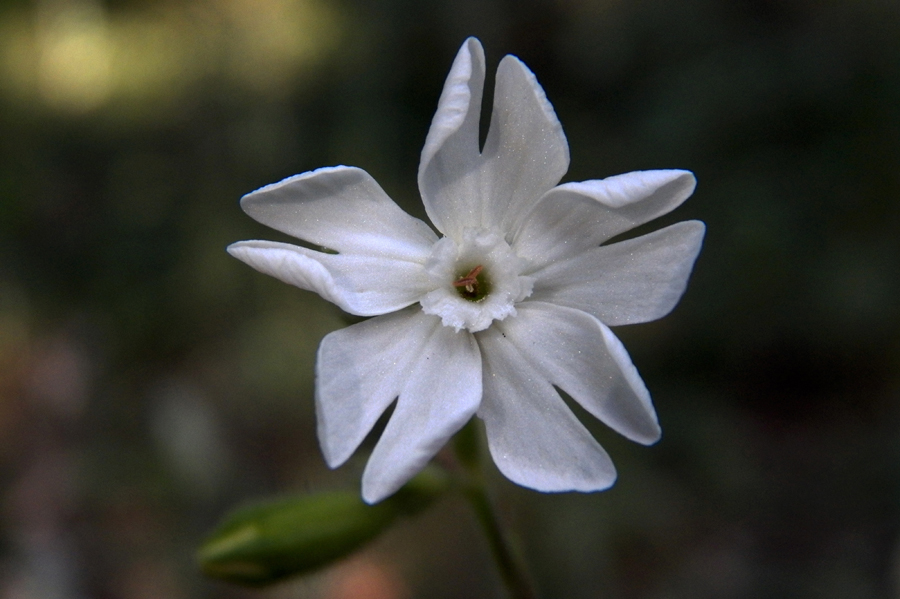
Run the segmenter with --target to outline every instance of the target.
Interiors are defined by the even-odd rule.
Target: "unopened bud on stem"
[[[220,525],[201,547],[197,555],[200,567],[207,576],[239,584],[262,586],[327,565],[351,553],[389,527],[397,516],[417,513],[429,505],[450,487],[446,474],[434,468],[427,468],[393,496],[373,506],[365,504],[356,492],[332,492],[259,503],[236,510]]]

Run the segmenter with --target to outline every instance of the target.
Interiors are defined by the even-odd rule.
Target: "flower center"
[[[489,285],[482,274],[483,270],[483,265],[478,265],[472,269],[465,275],[453,282],[453,286],[457,288],[459,295],[465,299],[476,302],[484,299],[489,293]]]
[[[525,269],[527,263],[516,255],[497,231],[469,228],[463,231],[462,239],[456,240],[445,237],[436,243],[425,266],[436,286],[419,301],[426,313],[440,316],[444,325],[476,332],[488,328],[493,320],[501,320],[516,313],[515,304],[529,296],[532,292],[533,278],[521,274]]]

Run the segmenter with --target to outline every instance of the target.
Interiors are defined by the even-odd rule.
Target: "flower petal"
[[[437,237],[425,223],[407,214],[392,201],[369,174],[358,168],[342,166],[320,169],[294,176],[247,194],[240,201],[245,212],[259,222],[300,239],[344,253],[389,257],[403,260],[424,261]]]
[[[661,432],[649,393],[625,349],[609,328],[592,316],[582,311],[546,303],[529,301],[519,304],[517,316],[495,324],[537,372],[565,391],[591,414],[625,437],[642,444],[652,444],[659,439]]]
[[[345,462],[356,449],[391,402],[399,396],[395,410],[367,465],[363,478],[363,498],[372,504],[392,494],[427,463],[456,431],[464,425],[476,411],[481,398],[481,359],[473,335],[442,326],[438,318],[425,314],[416,307],[400,312],[378,317],[329,334],[323,340],[318,352],[316,396],[319,440],[327,463],[332,469]]]
[[[513,225],[526,215],[544,194],[556,185],[568,169],[569,161],[568,143],[553,108],[532,72],[518,58],[508,55],[502,59],[497,70],[492,117],[482,156],[485,165],[483,169],[486,178],[483,199],[486,205],[486,226],[498,226],[502,232],[513,231]]]
[[[538,267],[575,255],[595,247],[617,235],[669,212],[681,204],[694,191],[696,180],[691,172],[680,170],[655,170],[633,172],[604,179],[564,184],[556,187],[543,196],[515,234],[512,244],[517,254],[532,261]]]
[[[497,466],[506,477],[521,485],[541,491],[596,491],[611,487],[617,474],[609,456],[568,408],[546,378],[536,371],[522,352],[533,353],[535,348],[519,348],[513,339],[504,336],[499,326],[494,326],[477,335],[484,362],[484,395],[478,415],[485,421],[489,450]]]
[[[481,161],[479,151],[479,126],[485,70],[483,48],[476,38],[468,38],[459,50],[446,80],[421,156],[418,177],[419,187],[427,213],[433,224],[444,234],[455,237],[460,233],[464,222],[480,223],[482,204],[478,178]]]
[[[491,123],[483,152],[479,152],[478,135],[484,77],[484,54],[479,42],[471,37],[460,49],[449,74],[421,156],[419,172],[419,187],[428,214],[435,226],[447,236],[458,239],[465,227],[494,228],[506,231],[533,206],[544,193],[556,184],[568,168],[569,158],[567,142],[552,107],[532,73],[516,57],[506,56],[498,67]]]
[[[242,241],[228,246],[229,253],[259,271],[306,290],[312,291],[349,313],[361,316],[372,316],[395,311],[418,301],[432,286],[430,279],[422,264],[380,256],[365,256],[346,254],[328,254],[289,244],[269,241]]]
[[[705,225],[698,221],[684,221],[640,237],[586,251],[572,258],[554,263],[531,274],[535,279],[534,290],[530,300],[567,306],[588,312],[606,324],[613,326],[651,321],[666,315],[674,308],[683,293],[703,240]]]
[[[457,332],[440,324],[440,319],[422,314],[421,321],[431,323],[428,339],[414,352],[415,359],[404,372],[406,378],[394,411],[366,466],[362,481],[364,501],[375,503],[392,494],[423,468],[457,431],[471,419],[480,404],[482,396],[481,356],[473,335],[465,331]]]
[[[369,432],[379,417],[405,386],[412,365],[431,336],[438,319],[423,314],[420,309],[411,307],[405,310],[377,317],[328,334],[321,342],[317,357],[316,405],[319,441],[326,461],[330,467],[335,468],[347,460]]]

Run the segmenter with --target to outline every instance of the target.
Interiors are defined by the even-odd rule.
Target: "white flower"
[[[363,169],[341,166],[304,173],[250,193],[241,200],[242,208],[257,221],[336,254],[271,241],[244,241],[229,246],[229,253],[260,271],[317,294],[352,314],[375,317],[325,336],[318,352],[316,397],[319,441],[329,467],[344,464],[394,399],[397,405],[367,464],[362,483],[364,499],[372,504],[390,495],[417,473],[474,414],[484,421],[490,453],[499,469],[513,482],[541,491],[597,491],[612,486],[617,473],[608,455],[564,403],[554,386],[562,389],[590,413],[630,440],[652,445],[662,434],[648,392],[625,349],[608,327],[649,321],[665,316],[682,296],[706,227],[699,221],[682,222],[634,239],[601,246],[607,240],[674,209],[692,193],[696,181],[690,172],[679,170],[640,171],[603,179],[557,185],[569,165],[568,144],[553,110],[532,73],[516,57],[506,56],[498,67],[491,124],[483,150],[479,151],[479,124],[485,68],[481,43],[471,37],[464,43],[451,68],[421,156],[418,183],[427,213],[442,238],[423,222],[404,213]]]

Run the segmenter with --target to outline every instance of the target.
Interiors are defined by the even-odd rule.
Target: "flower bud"
[[[450,487],[446,474],[433,468],[427,468],[393,496],[373,506],[365,504],[355,491],[341,491],[262,502],[239,509],[230,514],[201,547],[197,556],[201,570],[207,576],[238,584],[262,586],[325,566],[351,553],[386,529],[397,516],[417,513],[429,505]]]

